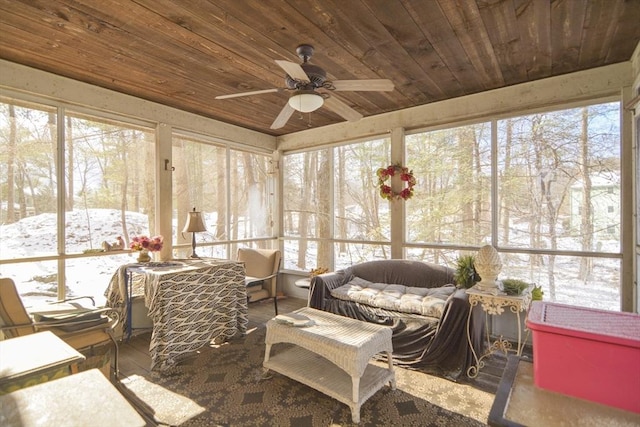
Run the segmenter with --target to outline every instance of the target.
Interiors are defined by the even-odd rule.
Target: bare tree
[[[502,244],[508,247],[510,236],[510,224],[511,218],[507,200],[505,196],[511,192],[510,187],[511,189],[510,181],[505,177],[501,180],[500,199],[500,214],[502,238]],[[513,130],[513,123],[512,119],[507,119],[504,146],[504,154],[503,171],[510,171],[511,165]]]
[[[580,175],[582,183],[582,201],[581,205],[582,209],[580,228],[581,242],[583,251],[589,251],[593,250],[593,238],[594,230],[592,208],[591,204],[592,186],[590,171],[589,134],[588,128],[589,114],[588,108],[582,107],[581,113],[580,158]],[[579,276],[581,280],[586,281],[590,274],[593,268],[593,264],[591,258],[581,257]]]
[[[319,238],[316,265],[315,267],[327,267],[332,265],[333,252],[333,243],[325,238],[330,236],[330,221],[334,218],[330,213],[330,194],[328,186],[321,184],[330,182],[333,176],[329,167],[329,158],[326,151],[323,151],[318,154],[320,156],[316,180],[317,184],[316,195],[317,204],[316,217]]]
[[[299,211],[298,226],[299,235],[305,237],[310,236],[309,230],[313,228],[309,225],[312,219],[310,213],[312,197],[312,192],[316,189],[314,184],[316,181],[315,177],[318,163],[318,152],[314,151],[304,156],[304,161],[302,175],[302,185],[300,189],[301,193],[301,206]],[[307,269],[306,262],[307,240],[306,238],[299,241],[297,266],[302,269]]]
[[[182,140],[178,140],[173,143],[172,159],[174,168],[173,175],[173,190],[176,197],[177,225],[178,228],[176,244],[183,244],[190,241],[189,236],[185,236],[182,232],[182,227],[186,224],[188,213],[192,208],[189,198],[189,181],[187,171],[186,150],[185,146],[186,142]]]
[[[73,121],[71,117],[67,116],[66,137],[65,149],[67,157],[66,172],[66,186],[65,209],[69,212],[73,211],[74,207],[74,162],[74,149],[75,145],[73,135]]]
[[[216,232],[215,236],[216,240],[227,238],[229,230],[226,229],[227,217],[227,195],[226,191],[219,191],[223,188],[227,188],[226,168],[224,167],[226,163],[226,154],[224,150],[216,150],[215,155],[215,181],[218,185],[218,189],[215,193],[216,202],[215,206],[216,218]]]
[[[346,238],[347,232],[346,209],[345,205],[346,201],[345,193],[342,191],[338,191],[337,194],[336,207],[337,211],[336,226],[336,234],[342,239]],[[336,156],[336,168],[337,174],[335,188],[340,189],[345,188],[346,184],[345,158],[344,147],[339,147],[335,149]],[[347,251],[347,244],[344,242],[339,242],[339,252],[343,253]]]
[[[120,186],[120,218],[121,220],[123,237],[127,246],[129,245],[129,238],[128,225],[126,219],[126,213],[128,209],[128,194],[129,176],[128,157],[126,147],[125,145],[120,145],[121,149],[117,151],[120,157],[122,166]]]
[[[9,121],[10,125],[8,147],[7,170],[7,217],[6,219],[7,223],[14,223],[16,219],[15,210],[15,200],[14,196],[15,192],[15,178],[16,170],[15,172],[17,139],[15,107],[11,104],[8,104],[9,112]]]

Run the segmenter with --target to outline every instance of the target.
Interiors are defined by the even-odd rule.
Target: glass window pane
[[[620,292],[621,274],[621,259],[549,255],[509,254],[501,254],[503,267],[498,279],[514,278],[530,282],[542,287],[544,292],[544,301],[560,303],[607,310],[617,311],[621,310],[621,296]],[[585,278],[582,272],[588,270],[593,273]]]
[[[66,176],[73,176],[66,181],[65,216],[65,239],[66,253],[86,253],[102,249],[103,242],[115,242],[117,237],[122,237],[126,249],[133,236],[155,234],[155,137],[153,131],[101,119],[73,114],[66,118],[65,160]]]
[[[491,232],[491,196],[490,127],[489,122],[455,128],[421,133],[406,136],[407,167],[412,170],[417,181],[413,198],[405,202],[407,242],[415,243],[452,243],[464,245],[479,245],[488,240]]]
[[[105,292],[108,287],[111,280],[121,266],[131,263],[136,262],[137,252],[130,254],[119,254],[115,255],[67,259],[65,263],[66,291],[66,298],[82,296],[91,296],[95,299],[96,306],[104,306],[106,302]]]
[[[27,104],[0,103],[0,237],[0,259],[13,259],[38,256],[54,255],[58,254],[57,241],[57,181],[56,177],[57,163],[56,157],[57,147],[57,118],[55,110]]]
[[[284,265],[288,268],[306,270],[320,266],[331,266],[333,257],[331,244],[327,241],[318,243],[307,239],[327,239],[331,237],[330,224],[331,210],[330,201],[331,187],[329,183],[331,179],[330,150],[325,149],[310,152],[288,155],[283,158],[283,215],[282,222],[285,237],[301,237],[301,240],[285,242]]]
[[[406,248],[406,259],[414,260],[433,263],[450,267],[455,269],[457,259],[460,251],[452,249],[428,248]]]
[[[330,186],[327,181],[331,176],[328,172],[331,168],[329,161],[329,149],[315,151],[285,156],[283,162],[284,189],[283,193],[284,211],[283,223],[285,236],[324,237],[329,237],[330,199]]]
[[[267,155],[230,150],[230,178],[231,186],[230,231],[232,240],[266,237],[273,237],[273,183],[271,171],[272,167],[271,157]]]
[[[173,165],[175,169],[172,175],[173,181],[173,228],[175,244],[190,245],[174,251],[174,258],[186,258],[192,255],[192,234],[182,232],[185,226],[188,214],[194,208],[202,213],[207,232],[195,233],[197,249],[196,253],[200,256],[227,257],[225,246],[218,246],[209,248],[208,244],[228,239],[227,224],[227,151],[224,147],[189,138],[174,136],[172,149]]]
[[[226,243],[221,244],[211,243],[210,235],[206,232],[204,233],[196,233],[196,243],[197,241],[196,254],[202,258],[206,258],[229,259],[228,252],[228,244]],[[180,249],[174,249],[174,254],[176,259],[185,259],[191,256],[193,252],[192,249],[192,237],[191,233],[184,233],[185,236],[189,235],[190,243],[188,249],[184,248]],[[235,251],[231,250],[231,258],[234,258]]]
[[[391,259],[391,250],[390,245],[380,244],[354,243],[336,243],[334,246],[336,254],[335,266],[335,270],[343,269],[355,264],[367,261],[374,260]]]
[[[390,157],[390,140],[386,138],[342,146],[334,148],[334,164],[333,173],[335,193],[335,226],[334,238],[339,239],[384,241],[390,239],[390,221],[389,202],[379,196],[376,171],[380,168],[388,166]]]
[[[317,266],[318,241],[311,240],[285,239],[283,243],[284,245],[284,254],[289,255],[283,257],[283,265],[285,269],[309,271]]]
[[[606,252],[615,253],[620,252],[620,156],[619,103],[609,103],[567,110],[543,113],[503,120],[498,123],[499,244],[503,247]]]
[[[8,264],[0,265],[0,276],[13,279],[19,294],[25,307],[34,306],[45,303],[58,300],[58,284],[57,261],[44,261]]]

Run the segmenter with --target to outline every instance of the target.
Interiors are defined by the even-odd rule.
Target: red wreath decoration
[[[379,189],[381,197],[388,200],[393,200],[397,199],[408,200],[413,196],[413,188],[416,183],[415,177],[413,176],[413,172],[406,167],[397,164],[395,165],[390,165],[385,168],[379,168],[377,171]],[[401,192],[394,192],[390,186],[385,183],[391,177],[395,176],[399,174],[401,181],[407,185]]]

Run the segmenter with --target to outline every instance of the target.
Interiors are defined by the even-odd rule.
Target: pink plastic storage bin
[[[534,381],[536,386],[553,391],[634,412],[640,413],[640,315],[630,313],[599,310],[539,301],[533,301],[527,319],[527,325],[533,335],[533,355]]]

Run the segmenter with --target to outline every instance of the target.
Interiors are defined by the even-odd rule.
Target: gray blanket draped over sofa
[[[455,380],[465,373],[472,361],[472,357],[467,338],[467,320],[471,309],[465,289],[456,289],[446,302],[440,319],[413,313],[400,312],[334,297],[331,292],[356,278],[375,283],[404,285],[408,287],[427,288],[437,288],[454,283],[453,275],[454,271],[448,267],[426,262],[396,259],[368,261],[334,272],[314,277],[311,284],[309,305],[314,308],[357,319],[391,326],[393,330],[393,357],[395,363],[408,367],[413,366]],[[485,317],[481,310],[474,310],[470,320],[471,339],[477,352],[481,352],[484,344],[484,327]]]

